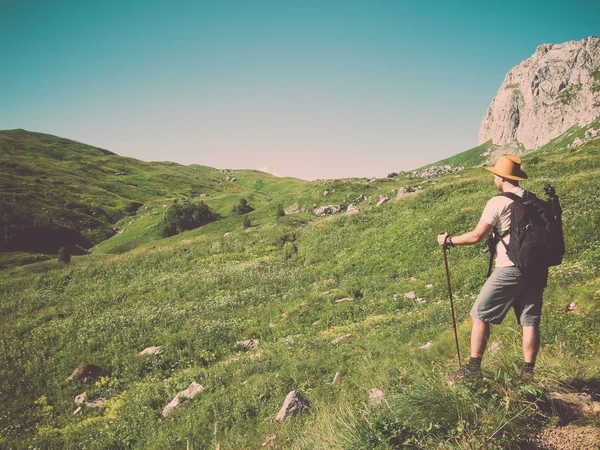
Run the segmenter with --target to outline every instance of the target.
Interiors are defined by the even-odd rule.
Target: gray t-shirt
[[[510,227],[511,205],[514,201],[504,196],[496,196],[489,200],[485,207],[480,220],[496,228],[500,235],[508,231]],[[506,249],[502,243],[498,241],[495,262],[495,267],[507,267],[516,265],[508,258]],[[519,186],[505,191],[513,193],[521,197],[524,196],[525,190]],[[510,240],[510,236],[506,235],[503,239],[507,246]]]

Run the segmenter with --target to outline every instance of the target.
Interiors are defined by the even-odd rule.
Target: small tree
[[[277,217],[281,217],[285,216],[285,213],[281,204],[278,204],[277,207],[276,215]]]
[[[232,211],[240,215],[246,214],[254,210],[250,205],[248,205],[247,201],[245,198],[241,198],[238,204],[238,205],[233,206]]]
[[[251,227],[251,223],[249,217],[247,216],[244,217],[243,226],[244,228],[248,228]]]
[[[163,236],[168,237],[180,233],[180,232],[194,229],[218,219],[215,215],[203,201],[197,203],[189,202],[176,202],[167,209],[163,217],[161,224],[161,231]]]
[[[68,248],[63,246],[59,249],[57,258],[59,259],[57,260],[63,263],[70,263],[70,254],[68,250]]]

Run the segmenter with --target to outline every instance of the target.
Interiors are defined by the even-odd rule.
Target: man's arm
[[[458,236],[452,236],[451,238],[453,245],[472,245],[476,244],[480,242],[492,231],[493,227],[487,223],[483,221],[479,221],[476,227],[471,231]],[[442,233],[444,234],[438,235],[438,241],[439,245],[443,246],[447,235],[447,233]]]

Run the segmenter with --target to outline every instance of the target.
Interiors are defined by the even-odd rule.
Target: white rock
[[[174,397],[172,401],[165,406],[162,413],[163,417],[166,417],[172,413],[174,409],[178,407],[181,401],[185,399],[193,399],[196,395],[204,390],[204,387],[199,384],[193,381],[186,390],[180,392]]]
[[[418,347],[422,350],[425,350],[431,348],[433,344],[432,341],[428,341],[427,343],[422,346]]]
[[[162,352],[162,347],[160,346],[153,346],[145,349],[140,352],[139,355],[150,355],[159,356]]]
[[[346,214],[350,214],[348,215],[359,213],[360,211],[360,209],[353,203],[347,207]]]
[[[369,393],[369,397],[371,402],[375,404],[379,404],[384,400],[385,396],[385,395],[381,390],[373,388],[368,391]]]
[[[389,197],[385,195],[380,195],[380,198],[376,206],[379,206],[388,201],[389,201]]]
[[[237,345],[247,350],[248,350],[252,351],[257,349],[260,342],[257,338],[252,340],[245,340],[236,342]]]
[[[83,404],[85,401],[88,393],[84,392],[83,393],[75,397],[75,398],[74,402],[77,404]]]
[[[408,299],[415,300],[417,299],[416,293],[413,291],[407,292],[409,293],[404,294],[404,297]]]
[[[350,301],[354,301],[352,300],[354,299],[347,297],[346,298],[338,299],[334,301],[334,303],[338,303]]]
[[[310,402],[303,397],[300,391],[296,390],[288,393],[284,402],[280,410],[277,415],[275,420],[280,423],[283,423],[287,417],[294,416],[304,409],[308,408],[310,406]]]
[[[429,284],[425,286],[428,290],[429,289],[433,288],[433,284]]]
[[[314,215],[323,216],[330,215],[342,212],[344,208],[340,205],[328,205],[326,206],[322,206],[313,210]]]
[[[348,339],[353,336],[351,335],[353,334],[347,334],[342,336],[341,336],[333,340],[331,343],[334,345],[338,344],[338,343]]]
[[[337,373],[335,374],[333,379],[332,384],[335,384],[339,379],[341,375],[339,372],[335,372]]]
[[[92,408],[96,408],[104,406],[105,402],[105,399],[103,398],[99,398],[95,400],[87,403],[86,402],[86,406]]]

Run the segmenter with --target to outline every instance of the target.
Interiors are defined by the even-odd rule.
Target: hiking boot
[[[519,376],[522,380],[529,381],[533,380],[534,376],[534,367],[524,366],[521,369]]]
[[[483,378],[480,366],[475,366],[477,365],[467,363],[467,364],[462,366],[456,371],[450,374],[450,378],[456,381],[473,381],[482,380]]]

